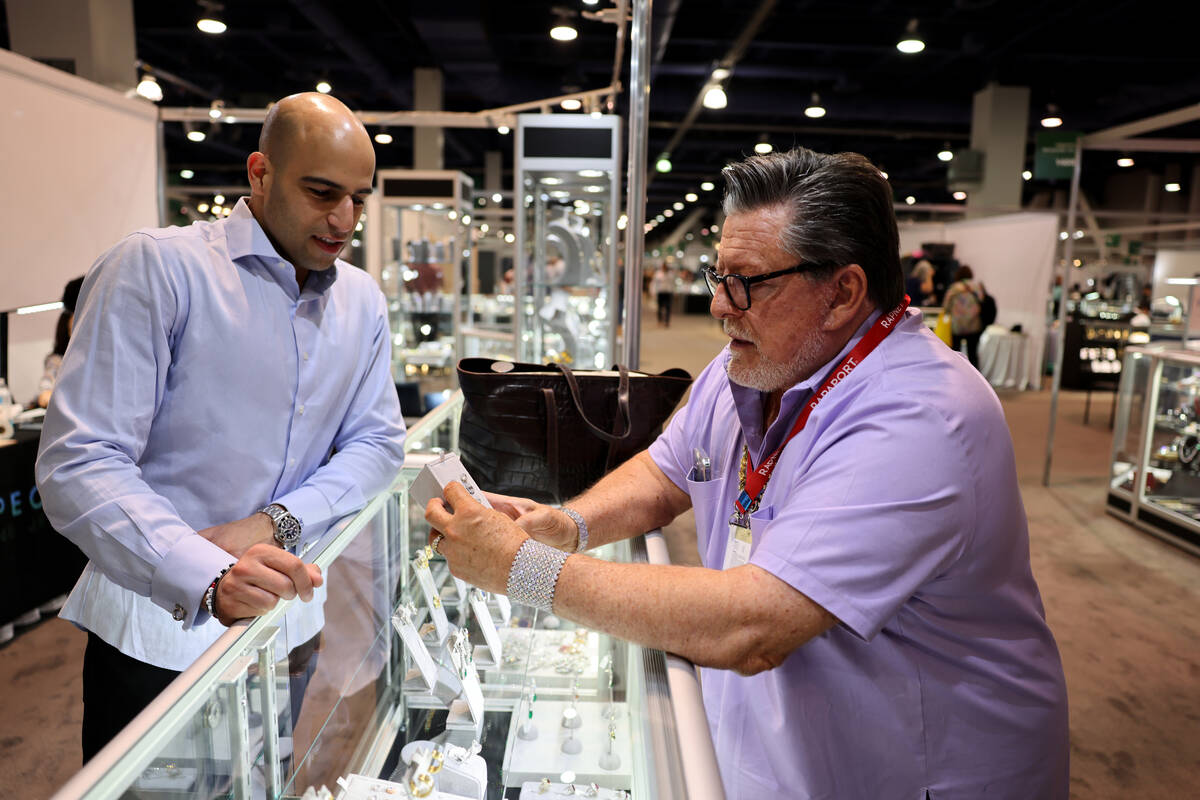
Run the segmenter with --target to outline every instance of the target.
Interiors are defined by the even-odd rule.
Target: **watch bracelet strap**
[[[231,563],[223,569],[222,569],[206,590],[203,599],[203,605],[206,612],[212,617],[216,618],[215,607],[215,601],[217,585],[220,581],[230,570],[235,564]]]
[[[588,542],[589,534],[587,525],[581,514],[573,509],[562,505],[561,510],[574,521],[577,527],[579,537],[577,546],[574,552],[584,552],[588,547]]]
[[[563,565],[570,554],[530,538],[521,545],[511,565],[507,583],[507,595],[511,601],[532,607],[547,613],[552,613],[556,584]]]

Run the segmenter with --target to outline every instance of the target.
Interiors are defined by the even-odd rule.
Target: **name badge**
[[[729,537],[724,557],[723,570],[747,564],[749,560],[751,550],[752,538],[749,517],[735,513],[729,519]]]

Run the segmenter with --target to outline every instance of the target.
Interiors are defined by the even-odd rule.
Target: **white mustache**
[[[728,321],[724,321],[723,324],[723,330],[726,335],[730,337],[746,341],[752,341],[749,336],[749,332],[744,332],[738,329]]]

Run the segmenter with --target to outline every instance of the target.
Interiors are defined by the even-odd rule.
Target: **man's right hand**
[[[578,542],[578,529],[573,520],[560,510],[528,499],[485,492],[484,494],[495,509],[505,514],[515,521],[531,538],[567,552],[574,552]]]
[[[312,599],[314,587],[319,587],[324,582],[320,569],[314,565],[304,563],[296,556],[272,544],[255,544],[248,549],[218,583],[214,604],[218,621],[227,626],[239,619],[258,616],[270,611],[280,599],[290,600],[299,595],[305,603]]]

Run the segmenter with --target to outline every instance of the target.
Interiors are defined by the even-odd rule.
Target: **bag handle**
[[[619,380],[617,398],[621,419],[624,424],[623,432],[609,433],[598,427],[587,419],[580,400],[577,381],[571,369],[562,364],[557,363],[553,365],[560,370],[565,377],[573,403],[582,420],[594,434],[602,439],[611,443],[619,443],[628,437],[632,430],[632,426],[629,405],[630,396],[628,370],[622,365],[616,365],[619,375]]]

